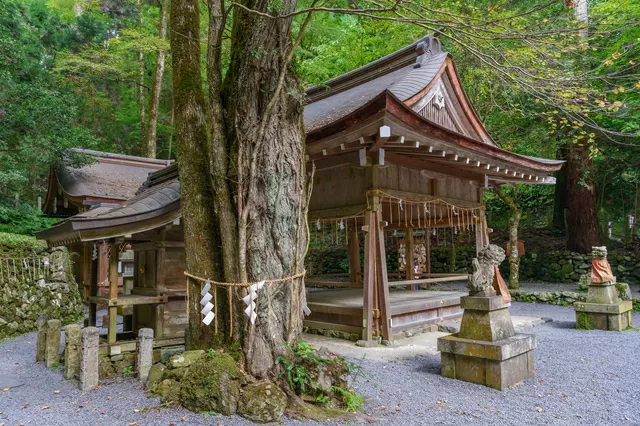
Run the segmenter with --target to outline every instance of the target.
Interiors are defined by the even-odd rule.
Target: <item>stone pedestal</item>
[[[621,331],[630,327],[632,323],[631,317],[632,301],[621,301],[618,296],[614,281],[609,283],[592,283],[589,288],[586,302],[574,302],[574,309],[576,312],[576,328],[586,330],[596,329]]]
[[[536,346],[535,336],[515,333],[507,305],[503,304],[501,296],[469,296],[461,298],[461,304],[464,311],[459,334],[438,338],[438,348],[441,353],[441,374],[447,377],[484,385],[501,390],[519,383],[534,376],[534,362],[533,351]]]

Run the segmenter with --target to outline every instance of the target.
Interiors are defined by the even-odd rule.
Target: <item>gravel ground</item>
[[[396,425],[447,424],[452,425],[510,425],[571,424],[592,425],[598,423],[640,425],[640,371],[636,364],[640,346],[640,332],[574,331],[575,317],[571,308],[549,305],[513,303],[511,311],[514,315],[549,317],[554,321],[534,328],[539,343],[535,354],[536,378],[502,392],[464,382],[442,378],[439,374],[439,356],[428,355],[407,361],[382,363],[360,360],[364,376],[356,385],[356,390],[368,397],[364,412],[385,420],[383,424]],[[159,400],[147,397],[139,384],[131,378],[106,383],[96,390],[85,393],[79,391],[75,383],[63,380],[61,371],[51,371],[33,362],[35,351],[35,334],[29,334],[0,344],[0,376],[9,375],[25,382],[22,386],[0,393],[0,425],[152,425],[188,424],[209,425],[244,425],[250,423],[238,417],[205,417],[180,409],[167,409],[159,406]],[[286,419],[285,424],[319,424]],[[640,325],[640,315],[634,315],[634,322]]]

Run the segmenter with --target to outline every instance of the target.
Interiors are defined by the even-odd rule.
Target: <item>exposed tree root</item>
[[[317,421],[332,420],[349,421],[359,423],[368,423],[385,421],[385,419],[371,416],[359,413],[351,413],[338,410],[325,408],[310,404],[300,400],[300,405],[297,403],[293,403],[290,399],[290,403],[285,412],[288,417],[309,419]]]
[[[316,405],[307,403],[287,386],[282,386],[282,388],[287,395],[288,399],[288,406],[285,413],[288,417],[297,418],[301,418],[318,421],[331,420],[349,421],[359,423],[383,422],[385,419],[371,416],[359,413],[351,413],[340,410],[321,407]]]

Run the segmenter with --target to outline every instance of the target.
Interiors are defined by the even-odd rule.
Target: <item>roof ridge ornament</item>
[[[440,41],[435,34],[431,34],[423,39],[416,44],[416,50],[419,55],[417,56],[415,64],[412,66],[415,68],[420,68],[427,57],[442,53]]]

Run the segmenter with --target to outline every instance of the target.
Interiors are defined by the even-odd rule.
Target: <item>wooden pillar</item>
[[[134,253],[133,272],[133,283],[132,287],[135,288],[140,286],[140,279],[141,281],[140,272],[140,251],[136,250],[134,244],[130,244]],[[139,330],[138,317],[138,308],[135,304],[132,309],[132,318],[131,322],[133,331]]]
[[[391,333],[392,329],[387,268],[386,261],[386,253],[384,231],[386,224],[383,220],[382,212],[376,196],[374,199],[374,208],[376,208],[375,216],[376,236],[377,243],[376,254],[376,289],[378,305],[377,307],[381,326],[381,334],[384,340],[392,340]]]
[[[374,259],[375,251],[375,240],[376,228],[375,224],[376,218],[374,211],[368,210],[364,214],[365,222],[363,229],[365,233],[364,248],[364,269],[363,292],[363,330],[362,339],[368,341],[372,341],[373,321],[374,297],[375,267]]]
[[[88,248],[90,261],[89,264],[89,296],[98,296],[98,291],[99,267],[100,263],[99,260],[99,256],[95,259],[93,259],[93,244],[89,244]],[[95,302],[89,302],[89,312],[88,325],[92,327],[96,327],[97,313],[97,306]]]
[[[91,261],[92,263],[91,252],[92,248],[90,244],[85,242],[83,245],[83,267],[82,296],[85,301],[90,295],[91,281]]]
[[[415,280],[414,259],[414,232],[413,228],[405,228],[405,250],[406,256],[406,280]],[[406,287],[409,290],[416,290],[416,284],[412,284]]]
[[[166,232],[163,228],[161,232],[161,241],[158,245],[157,254],[157,260],[156,264],[157,266],[156,281],[155,286],[156,284],[157,295],[165,293],[165,265],[166,259],[165,236]],[[155,338],[163,338],[164,318],[164,312],[165,308],[164,304],[160,303],[154,306],[154,332]]]
[[[109,306],[108,310],[109,320],[107,340],[108,345],[116,343],[117,329],[117,306],[112,306],[113,301],[118,299],[118,263],[119,251],[118,246],[113,239],[110,243],[109,254],[109,266],[108,270],[109,284]]]
[[[425,237],[426,259],[426,266],[425,264],[427,274],[431,274],[431,251],[430,246],[431,228],[426,228],[425,233]]]
[[[358,284],[362,283],[361,273],[360,256],[359,242],[358,237],[357,226],[352,226],[354,227],[350,227],[349,238],[349,245],[348,249],[349,263],[350,281]]]

